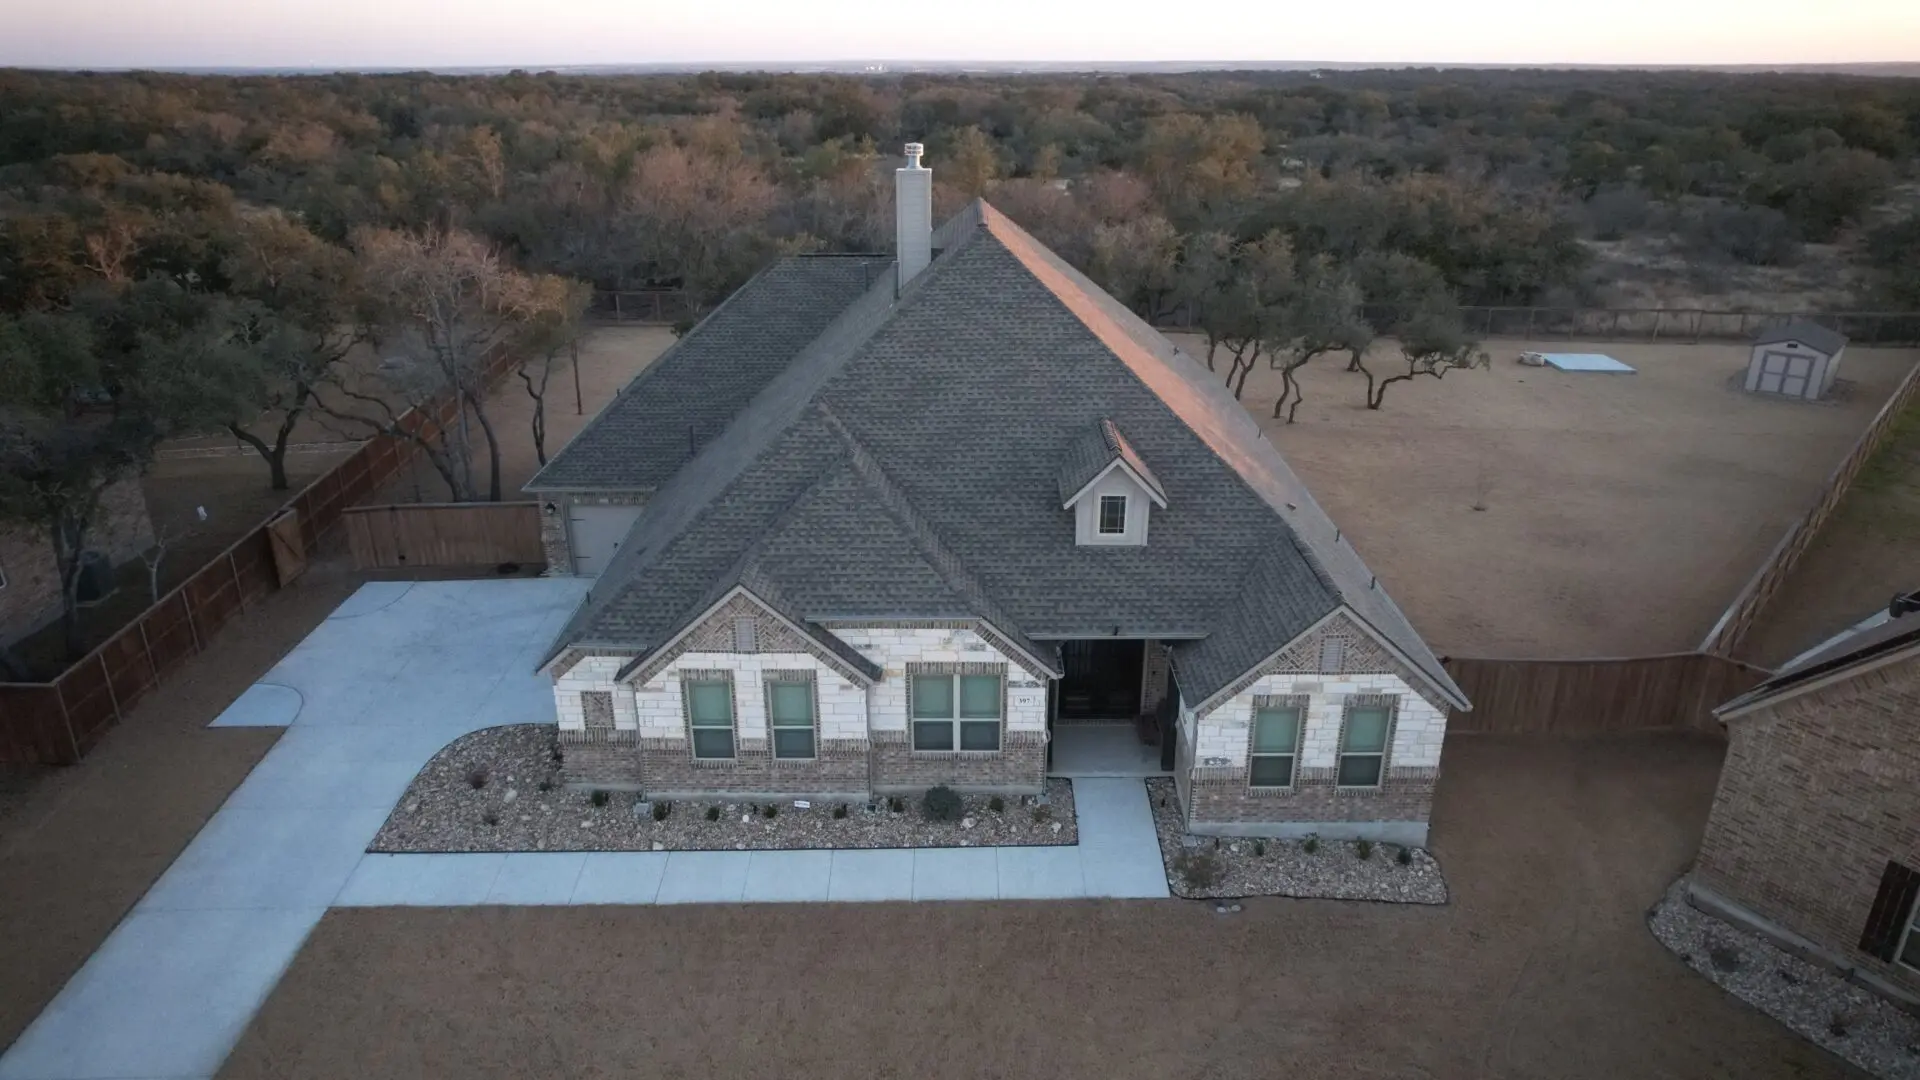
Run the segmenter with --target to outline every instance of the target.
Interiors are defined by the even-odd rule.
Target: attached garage
[[[631,530],[643,508],[632,505],[576,505],[568,507],[569,545],[572,554],[573,572],[576,576],[596,577],[603,571]]]
[[[1831,391],[1847,341],[1845,336],[1818,324],[1802,319],[1794,319],[1763,331],[1754,341],[1744,386],[1751,392],[1817,401]]]

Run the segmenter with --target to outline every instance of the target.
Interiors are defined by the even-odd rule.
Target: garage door
[[[1805,398],[1813,367],[1813,357],[1774,351],[1763,353],[1761,373],[1757,389],[1762,392],[1783,394]]]
[[[570,532],[575,574],[581,576],[599,576],[628,534],[640,512],[640,508],[628,506],[574,506],[570,512]]]

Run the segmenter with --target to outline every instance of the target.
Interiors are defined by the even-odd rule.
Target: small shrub
[[[564,764],[564,751],[560,746],[556,745],[550,748],[549,755],[551,762],[556,765]]]
[[[1359,858],[1364,861],[1370,859],[1373,849],[1373,844],[1371,840],[1362,839],[1356,842],[1356,853]]]
[[[772,804],[768,804],[762,809],[762,813],[765,818],[770,820],[776,818],[779,812],[779,807]]]
[[[1315,854],[1319,850],[1320,844],[1317,835],[1309,835],[1304,841],[1302,846],[1303,850],[1306,854]]]
[[[610,802],[610,793],[603,789],[594,789],[590,794],[589,798],[592,805],[596,807],[604,807]]]
[[[848,817],[848,808],[845,803],[836,804],[831,816],[836,820]]]
[[[1031,819],[1036,824],[1043,824],[1050,820],[1051,816],[1050,807],[1042,805],[1034,807],[1031,812]]]
[[[708,807],[705,812],[705,819],[710,822],[717,821],[720,816],[720,809],[717,805]]]
[[[1175,872],[1190,891],[1199,892],[1217,886],[1224,877],[1225,870],[1220,857],[1211,849],[1201,848],[1184,850],[1177,854],[1174,861]]]
[[[483,814],[482,819],[483,824],[490,827],[497,826],[500,821],[499,814],[491,809]]]
[[[1396,856],[1396,860],[1400,865],[1405,866],[1411,865],[1413,859],[1411,849],[1402,846],[1399,850]]]
[[[466,773],[466,780],[471,789],[480,790],[486,786],[490,778],[489,770],[483,766],[475,766]]]
[[[1847,1036],[1853,1021],[1849,1013],[1843,1010],[1836,1010],[1830,1014],[1827,1030],[1836,1038],[1843,1038]]]
[[[1266,848],[1263,840],[1256,839],[1253,844],[1252,851],[1257,858],[1266,854]]]
[[[887,805],[890,812],[897,813],[903,813],[905,810],[905,804],[903,799],[897,796],[889,797]]]
[[[998,813],[1004,812],[1005,804],[1004,800],[1001,796],[995,795],[990,798],[988,802],[988,809],[993,812]]]
[[[1709,962],[1714,969],[1723,973],[1731,973],[1740,970],[1744,965],[1743,957],[1738,950],[1724,943],[1715,942],[1710,944],[1707,952]]]
[[[554,785],[552,781],[543,779],[537,783],[537,790],[542,793],[552,792]]]
[[[937,785],[926,792],[922,802],[922,810],[925,817],[932,821],[958,821],[964,814],[964,804],[960,795],[947,785]]]
[[[654,802],[652,809],[652,817],[655,822],[663,822],[671,815],[672,803],[664,801]]]

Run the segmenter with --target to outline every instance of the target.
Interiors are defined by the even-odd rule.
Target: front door
[[[1058,691],[1058,715],[1061,720],[1078,721],[1095,720],[1134,721],[1139,713],[1145,642],[1138,640],[1095,639],[1063,642],[1061,649],[1063,672]]]

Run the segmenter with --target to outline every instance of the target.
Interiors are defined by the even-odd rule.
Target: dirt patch
[[[1481,737],[1451,740],[1436,812],[1435,845],[1457,893],[1447,908],[1251,898],[1238,915],[1179,900],[742,906],[334,910],[323,920],[220,1074],[230,1080],[421,1076],[732,1077],[1266,1078],[1292,1067],[1335,1078],[1845,1076],[1841,1064],[1700,979],[1648,935],[1644,913],[1692,857],[1723,752],[1713,741],[1677,738],[1552,741]]]
[[[11,1043],[79,967],[279,737],[278,729],[209,729],[205,725],[325,617],[358,582],[323,564],[297,587],[271,595],[222,632],[211,646],[136,708],[81,765],[59,769],[0,768],[0,928],[0,1047]]]
[[[1393,385],[1380,412],[1362,407],[1364,379],[1330,358],[1302,369],[1306,401],[1292,426],[1269,419],[1281,380],[1262,363],[1248,382],[1243,401],[1436,651],[1451,655],[1549,658],[1646,655],[1694,648],[1790,523],[1808,507],[1823,482],[1920,351],[1849,349],[1845,370],[1857,389],[1847,402],[1822,408],[1768,399],[1730,388],[1728,375],[1744,367],[1749,352],[1741,346],[1499,341],[1491,344],[1492,368]],[[1639,369],[1632,376],[1568,373],[1518,365],[1521,350],[1608,353]],[[1188,348],[1204,356],[1204,343],[1182,338]],[[1381,348],[1376,370],[1385,371],[1391,358]]]
[[[1883,608],[1895,593],[1920,588],[1920,560],[1914,555],[1920,543],[1920,403],[1909,406],[1773,600],[1765,608],[1743,651],[1746,659],[1772,668]]]
[[[563,783],[555,726],[527,724],[492,728],[466,735],[439,751],[416,777],[368,849],[377,852],[459,852],[864,849],[1074,844],[1078,838],[1071,781],[1049,780],[1045,798],[955,794],[955,817],[931,821],[923,798],[774,800],[726,799],[641,802],[630,792],[568,790]]]

